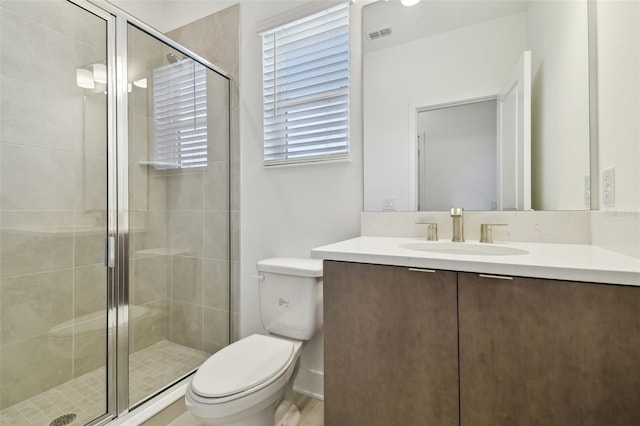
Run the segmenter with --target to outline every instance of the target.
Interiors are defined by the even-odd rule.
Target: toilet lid
[[[220,350],[203,363],[195,375],[192,382],[192,388],[194,392],[203,397],[219,398],[235,394],[257,386],[278,374],[289,363],[294,351],[294,346],[292,342],[262,335],[255,334],[240,340]]]

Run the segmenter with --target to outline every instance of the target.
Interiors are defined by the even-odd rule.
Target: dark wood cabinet
[[[333,426],[458,425],[458,375],[456,273],[443,271],[425,272],[399,267],[324,261],[325,395],[325,424]]]
[[[411,268],[331,261],[324,261],[325,424],[329,426],[457,425],[468,426],[640,426],[640,287],[514,277],[495,277],[471,273],[442,271],[426,272]]]
[[[606,285],[515,277],[511,280],[497,279],[469,273],[459,273],[460,381],[461,424],[472,426],[542,425],[546,426],[589,425],[640,425],[640,287]]]

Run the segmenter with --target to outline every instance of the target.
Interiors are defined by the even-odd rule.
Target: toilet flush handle
[[[257,275],[252,276],[252,278],[257,279],[259,281],[263,281],[265,278],[265,276],[261,274]]]

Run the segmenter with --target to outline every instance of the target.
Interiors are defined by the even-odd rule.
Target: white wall
[[[517,14],[397,46],[368,53],[364,59],[365,76],[364,113],[366,117],[364,161],[365,167],[364,207],[366,211],[378,211],[382,209],[381,201],[383,197],[393,197],[396,201],[396,210],[409,210],[409,106],[425,106],[497,94],[526,47],[526,18],[524,14]]]
[[[587,6],[586,1],[534,1],[529,4],[528,14],[528,36],[529,48],[532,52],[532,206],[533,210],[573,210],[588,209],[589,205],[584,203],[584,177],[589,175],[589,116],[588,29]]]
[[[615,207],[611,208],[601,205],[603,210],[640,210],[640,1],[600,1],[597,8],[598,56],[599,144],[599,160],[600,172],[611,167],[616,167]]]
[[[352,49],[351,90],[351,161],[335,163],[267,168],[263,167],[261,51],[261,42],[257,32],[276,22],[281,15],[291,16],[301,13],[300,2],[282,1],[241,2],[240,17],[240,89],[241,191],[241,213],[240,330],[241,336],[264,332],[259,316],[258,283],[253,277],[256,273],[255,267],[258,260],[275,256],[309,257],[311,248],[359,235],[362,204],[362,153],[360,85],[360,61],[358,48]],[[315,339],[303,355],[303,367],[323,371],[321,339]],[[358,4],[352,6],[351,32],[354,39],[352,46],[359,46],[359,13],[353,12],[359,8]]]
[[[615,166],[615,207],[604,206],[600,198],[600,212],[594,212],[592,223],[592,239],[594,244],[613,250],[640,258],[640,1],[598,1],[597,8],[598,59],[599,145],[599,181],[602,182],[602,171]]]

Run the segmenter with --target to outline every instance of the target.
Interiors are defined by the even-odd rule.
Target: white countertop
[[[566,244],[497,242],[492,244],[525,250],[530,253],[514,255],[483,255],[449,254],[419,251],[400,247],[401,244],[424,242],[424,239],[368,236],[352,239],[316,248],[311,251],[311,257],[331,260],[459,271],[589,282],[640,286],[640,259],[622,255],[614,252],[590,245]],[[478,244],[477,240],[467,242]]]

